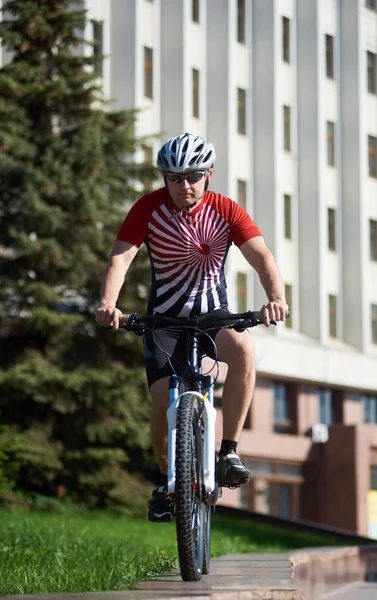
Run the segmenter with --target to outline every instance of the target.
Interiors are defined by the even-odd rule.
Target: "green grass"
[[[99,513],[80,514],[74,508],[60,513],[14,511],[2,509],[0,513],[0,594],[28,594],[60,592],[81,592],[131,589],[138,580],[147,579],[178,566],[176,558],[175,524],[153,524],[143,519]],[[300,547],[335,545],[333,540],[311,534],[292,532],[229,517],[214,515],[212,522],[211,556],[217,556],[227,554],[261,552],[277,552]]]

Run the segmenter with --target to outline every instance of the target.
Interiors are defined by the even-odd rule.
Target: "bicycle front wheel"
[[[200,400],[197,395],[189,392],[181,395],[177,412],[176,461],[176,484],[175,491],[176,513],[177,542],[181,576],[184,581],[196,581],[201,579],[202,575],[205,552],[205,545],[207,541],[206,528],[208,524],[206,517],[206,507],[204,502],[203,469],[203,426],[201,417]]]

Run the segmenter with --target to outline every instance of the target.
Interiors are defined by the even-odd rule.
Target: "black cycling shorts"
[[[176,328],[157,328],[153,330],[147,330],[144,335],[144,354],[147,378],[149,389],[155,381],[173,374],[182,375],[186,369],[187,361],[186,333]],[[200,353],[214,359],[216,356],[216,348],[214,342],[216,336],[220,329],[220,327],[199,335],[198,339]],[[217,315],[230,313],[227,309],[219,309],[212,312]]]

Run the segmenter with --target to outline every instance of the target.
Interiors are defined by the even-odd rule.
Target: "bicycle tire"
[[[188,392],[181,395],[177,412],[176,455],[176,483],[175,492],[177,545],[181,576],[184,581],[198,581],[202,578],[205,537],[205,512],[203,478],[203,437],[202,423],[200,415],[200,401],[197,395]]]
[[[206,505],[204,508],[204,532],[203,555],[203,561],[202,574],[205,575],[209,574],[210,568],[210,549],[211,515],[211,506]]]

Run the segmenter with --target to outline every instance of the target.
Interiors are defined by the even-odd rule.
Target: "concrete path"
[[[14,596],[7,596],[5,600],[82,600],[161,600],[177,598],[179,600],[191,599],[202,600],[304,600],[296,584],[291,577],[291,565],[288,554],[248,554],[215,558],[211,560],[210,574],[205,576],[198,582],[182,582],[179,572],[170,573],[150,581],[139,583],[133,591],[79,594],[46,594]]]

